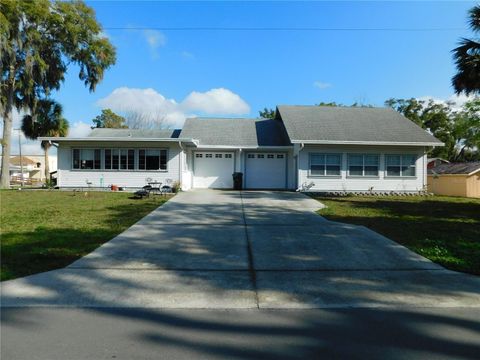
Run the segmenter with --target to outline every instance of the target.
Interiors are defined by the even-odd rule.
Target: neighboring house
[[[427,161],[427,169],[431,169],[441,164],[448,164],[449,162],[448,160],[441,158],[428,158]]]
[[[10,155],[10,175],[13,182],[21,182],[22,174],[23,169],[23,179],[28,181],[37,182],[41,182],[45,180],[44,168],[45,160],[44,155],[22,155],[20,158],[20,155]],[[53,155],[49,155],[49,167],[51,172],[57,170],[57,157]]]
[[[392,109],[380,108],[354,108],[307,106],[277,106],[274,119],[249,119],[195,118],[187,119],[182,130],[94,129],[89,136],[82,138],[42,138],[58,144],[58,186],[63,187],[82,187],[88,182],[93,186],[107,186],[111,184],[129,188],[143,187],[148,179],[164,182],[168,179],[180,182],[183,190],[195,188],[233,188],[232,172],[243,172],[243,186],[248,189],[281,189],[313,191],[377,191],[416,192],[425,190],[427,182],[426,152],[429,148],[443,145],[440,141]]]
[[[480,162],[469,162],[467,163],[455,163],[441,164],[434,168],[428,170],[428,190],[439,195],[460,196],[465,197],[480,198]]]

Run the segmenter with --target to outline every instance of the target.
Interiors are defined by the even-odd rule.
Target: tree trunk
[[[0,176],[0,189],[6,189],[10,188],[10,160],[11,148],[12,122],[12,113],[14,102],[15,76],[15,68],[12,63],[9,68],[9,75],[7,85],[7,96],[3,116],[4,125],[2,143],[2,160]]]
[[[462,147],[460,152],[454,157],[454,162],[456,162],[461,161],[461,159],[463,156],[466,146],[466,145]]]
[[[44,148],[44,154],[45,168],[44,166],[45,173],[46,183],[48,183],[50,179],[49,162],[48,152],[50,145],[48,144],[46,144]]]
[[[11,148],[12,120],[13,96],[13,90],[7,97],[7,101],[3,116],[3,128],[2,151],[2,161],[0,179],[0,189],[6,189],[10,188],[10,166],[9,159],[10,161]]]

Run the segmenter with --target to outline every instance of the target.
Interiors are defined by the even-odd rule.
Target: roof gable
[[[342,143],[377,144],[381,143],[390,144],[429,145],[443,146],[441,142],[411,121],[392,109],[386,108],[350,107],[306,106],[286,106],[282,105],[277,107],[277,117],[281,119],[292,142]]]

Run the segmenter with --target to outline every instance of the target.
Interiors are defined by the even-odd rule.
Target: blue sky
[[[180,126],[183,118],[190,115],[231,116],[257,116],[260,109],[278,104],[310,104],[333,101],[347,104],[358,102],[381,106],[389,97],[432,97],[446,100],[454,94],[449,82],[455,71],[451,53],[461,36],[473,36],[467,26],[467,12],[476,2],[380,2],[272,2],[141,2],[89,1],[105,31],[117,50],[117,63],[108,71],[95,93],[90,93],[78,79],[78,70],[72,66],[61,90],[54,97],[64,105],[66,118],[72,123],[72,134],[83,134],[102,107],[110,107],[119,112],[141,104],[152,111],[164,114],[171,120],[171,125]],[[337,29],[406,29],[410,31],[341,31]],[[200,30],[187,28],[257,28],[257,30]],[[313,28],[336,29],[328,31],[294,30],[290,28]],[[435,31],[412,31],[412,29],[448,29]],[[287,30],[258,30],[258,28],[279,28]]]

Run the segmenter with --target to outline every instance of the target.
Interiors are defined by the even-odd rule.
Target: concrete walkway
[[[2,306],[50,306],[230,309],[253,308],[287,309],[296,308],[392,307],[480,307],[480,278],[446,270],[382,236],[363,227],[330,222],[313,212],[323,205],[301,194],[279,192],[193,191],[180,194],[124,232],[92,253],[65,268],[2,283]]]

